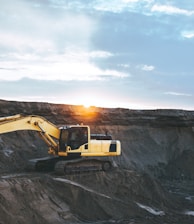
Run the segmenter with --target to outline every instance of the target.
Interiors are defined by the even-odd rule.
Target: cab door
[[[59,151],[68,152],[68,153],[73,152],[71,153],[80,152],[83,150],[87,150],[88,148],[88,127],[86,126],[74,126],[67,129],[61,129],[59,144]]]

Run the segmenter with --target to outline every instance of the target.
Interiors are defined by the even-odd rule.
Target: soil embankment
[[[81,106],[77,106],[41,103],[31,103],[4,101],[0,101],[0,117],[8,116],[20,113],[37,115],[42,116],[57,125],[76,124],[82,123],[89,124],[93,133],[110,133],[114,139],[119,139],[122,144],[122,156],[115,158],[111,158],[116,166],[114,170],[108,173],[100,172],[93,174],[88,173],[77,175],[57,176],[52,173],[25,173],[25,167],[28,159],[47,156],[47,147],[37,134],[31,131],[22,131],[0,135],[0,209],[0,223],[76,223],[87,222],[100,223],[104,221],[109,223],[194,223],[194,193],[192,189],[194,177],[194,112],[178,110],[147,110],[109,109],[92,107],[87,109]]]

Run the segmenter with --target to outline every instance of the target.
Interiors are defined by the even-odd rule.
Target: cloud
[[[142,65],[142,70],[147,71],[152,71],[156,68],[152,65]]]
[[[107,58],[113,56],[113,54],[109,52],[105,51],[93,51],[89,53],[89,56],[92,58]]]
[[[0,13],[0,25],[2,25],[0,32],[0,80],[19,80],[23,78],[30,78],[40,80],[99,80],[103,79],[127,77],[128,74],[108,67],[104,68],[98,67],[95,63],[95,59],[99,59],[104,60],[114,56],[112,53],[104,50],[91,50],[91,41],[96,29],[97,23],[95,19],[87,14],[81,13],[76,13],[72,11],[64,11],[60,9],[52,10],[49,9],[48,4],[42,5],[32,5],[26,1],[17,0],[15,8],[8,0],[2,6],[5,12],[6,13]],[[64,1],[56,1],[52,0],[51,4],[64,4]],[[10,17],[5,14],[9,11]]]
[[[48,51],[49,49],[53,49],[54,45],[54,44],[51,40],[47,39],[35,38],[31,36],[26,35],[25,33],[21,33],[7,32],[1,32],[0,35],[0,47],[4,49],[5,53],[7,51],[18,51],[20,52],[33,51],[38,53]]]
[[[147,9],[146,8],[154,1],[152,0],[110,0],[106,1],[102,0],[84,0],[84,2],[80,0],[74,1],[68,1],[67,5],[67,1],[59,0],[48,0],[48,2],[49,6],[56,9],[60,9],[71,10],[76,8],[76,10],[80,12],[84,10],[88,10],[90,11],[92,10],[97,11],[110,12],[117,13],[121,13],[125,11],[141,11],[142,14],[143,12],[143,8]],[[45,3],[37,4],[35,4],[36,7],[40,7],[40,5]]]
[[[190,97],[193,95],[191,94],[183,93],[177,92],[173,92],[169,91],[171,92],[165,92],[164,94],[168,95],[177,96],[183,96]]]
[[[50,9],[49,6],[48,1],[44,1],[45,4],[38,8],[32,6],[33,1],[25,1],[17,0],[15,4],[11,4],[11,1],[5,1],[1,4],[0,23],[0,48],[1,52],[11,52],[16,50],[20,52],[26,52],[31,51],[39,53],[47,53],[47,51],[60,52],[64,51],[67,46],[80,46],[87,50],[91,45],[91,38],[95,31],[97,26],[96,19],[88,14],[81,13],[77,13],[74,11],[67,11],[60,9]]]
[[[194,31],[193,30],[191,31],[183,31],[181,34],[182,37],[185,38],[189,39],[194,38]]]
[[[28,78],[40,80],[100,80],[114,78],[121,78],[128,77],[128,74],[120,71],[107,68],[103,69],[94,64],[90,62],[90,58],[96,57],[105,58],[113,54],[103,51],[98,51],[86,52],[78,50],[74,52],[72,50],[67,52],[64,54],[59,54],[55,55],[51,54],[46,56],[43,58],[35,54],[9,54],[9,60],[4,61],[0,61],[0,67],[1,71],[0,76],[0,80],[9,80],[7,81],[15,80],[19,80],[23,78]]]
[[[118,64],[118,67],[127,68],[131,67],[130,66],[129,64]]]
[[[174,6],[168,5],[162,5],[156,4],[152,6],[151,11],[154,12],[158,12],[168,14],[179,14],[188,16],[192,16],[194,13],[193,9],[192,11],[191,11],[179,8]]]
[[[138,2],[140,0],[123,0],[120,2],[127,3]]]
[[[138,10],[139,6],[138,8],[137,5],[138,3],[147,4],[151,1],[149,0],[112,0],[106,1],[101,0],[97,1],[94,1],[93,6],[94,9],[98,11],[108,11],[116,13],[123,13],[121,12],[128,10],[126,11],[131,11]]]

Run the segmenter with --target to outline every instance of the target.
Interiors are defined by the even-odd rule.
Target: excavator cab
[[[60,136],[59,141],[59,153],[60,151],[64,152],[71,151],[79,149],[83,144],[86,150],[87,149],[89,140],[89,130],[87,126],[71,126],[69,127],[65,127],[61,128]]]

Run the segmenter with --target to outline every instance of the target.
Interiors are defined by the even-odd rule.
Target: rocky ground
[[[47,223],[57,224],[70,223],[126,223],[130,224],[165,223],[183,223],[187,224],[194,223],[194,116],[194,112],[178,110],[145,110],[111,109],[91,107],[87,109],[81,106],[62,105],[43,103],[31,103],[4,101],[0,101],[0,117],[13,115],[18,113],[39,115],[58,125],[83,123],[89,124],[93,133],[110,133],[114,139],[119,139],[122,144],[122,156],[110,159],[116,166],[111,172],[105,172],[87,173],[58,176],[52,172],[48,173],[26,172],[25,169],[28,159],[47,156],[47,147],[37,134],[31,131],[22,131],[0,135],[0,224]]]

